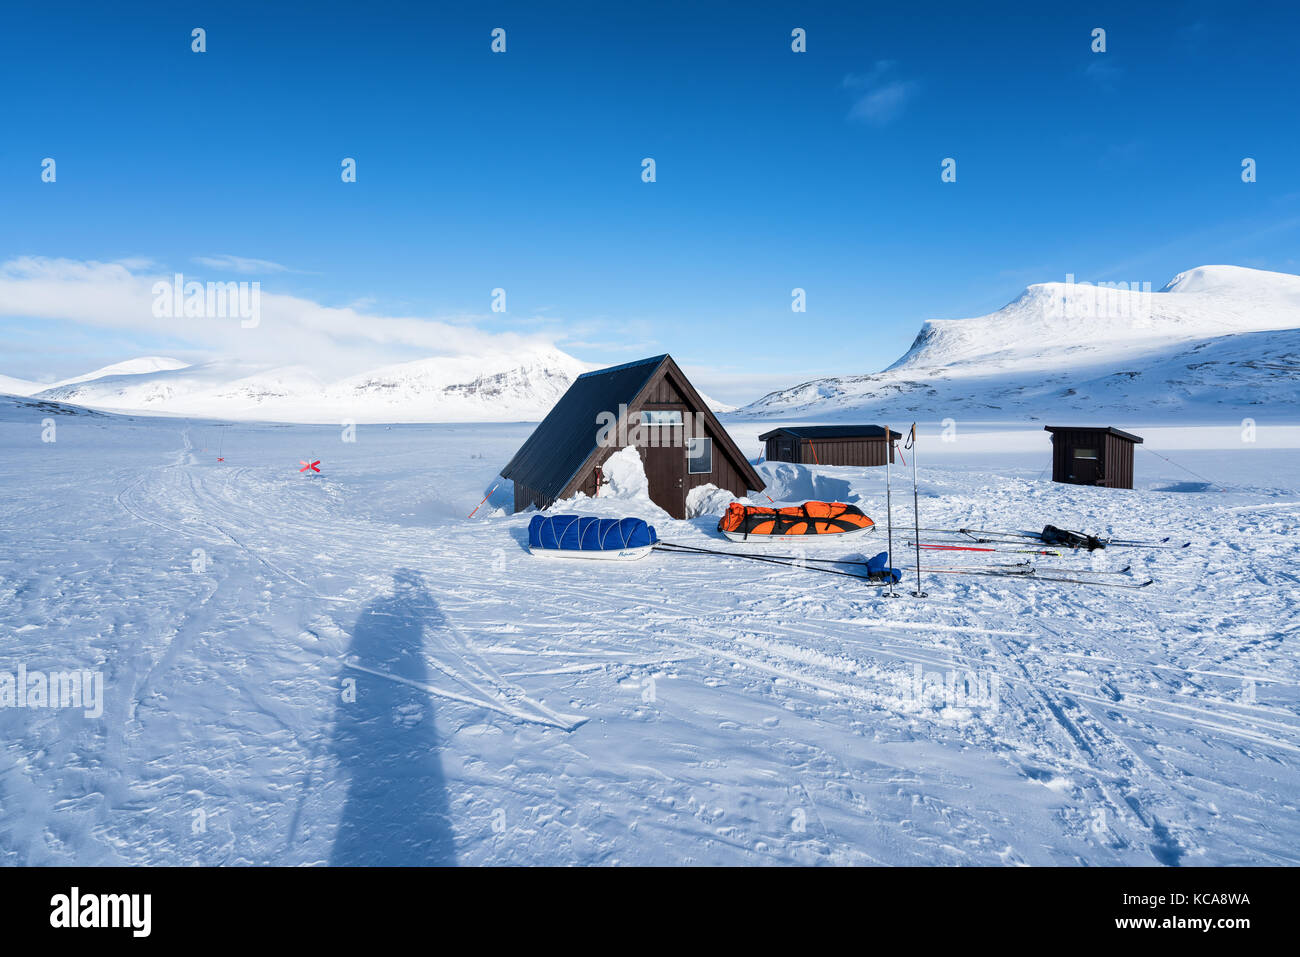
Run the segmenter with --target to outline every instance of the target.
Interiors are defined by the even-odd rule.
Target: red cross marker
[[[222,457],[218,457],[217,460],[219,462],[224,462],[224,458]]]
[[[300,459],[300,464],[304,467],[299,470],[301,472],[308,472],[308,470],[319,473],[320,471],[319,467],[320,459],[309,463]]]

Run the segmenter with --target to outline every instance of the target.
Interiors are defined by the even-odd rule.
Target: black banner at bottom
[[[679,932],[691,924],[693,937],[762,937],[806,927],[810,917],[828,927],[856,926],[862,932],[935,935],[1033,934],[1038,941],[1134,940],[1182,945],[1193,937],[1231,948],[1286,933],[1295,872],[1285,869],[728,869],[570,869],[241,869],[35,868],[0,870],[0,913],[8,944],[37,937],[78,943],[198,942],[204,946],[374,943],[376,933],[427,935],[433,925],[452,933],[461,922],[500,934],[560,943],[570,933],[586,940],[605,930],[626,934]]]

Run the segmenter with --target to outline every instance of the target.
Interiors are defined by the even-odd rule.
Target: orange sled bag
[[[819,535],[835,536],[864,534],[874,529],[874,522],[854,505],[836,502],[813,502],[779,509],[734,503],[729,506],[718,524],[718,531],[732,541],[747,541],[796,536]]]

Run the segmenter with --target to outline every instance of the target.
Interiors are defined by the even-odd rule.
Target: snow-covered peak
[[[146,356],[112,364],[82,375],[66,379],[42,388],[53,388],[81,383],[112,376],[139,375],[171,370],[187,368],[188,363],[170,357]]]
[[[47,385],[4,375],[0,375],[0,394],[6,394],[18,396],[28,396],[48,387]]]
[[[431,357],[383,367],[339,381],[331,391],[359,394],[382,392],[418,393],[462,387],[461,391],[478,391],[489,390],[504,393],[512,389],[529,388],[541,378],[559,377],[570,382],[591,367],[558,349],[546,348],[530,351],[489,356],[461,356]]]
[[[927,320],[908,352],[886,371],[943,367],[950,371],[974,367],[985,373],[994,369],[1047,369],[1076,363],[1085,356],[1098,360],[1116,358],[1157,344],[1218,336],[1230,333],[1300,328],[1300,277],[1233,266],[1205,266],[1182,273],[1158,293],[1133,282],[1101,286],[1083,282],[1056,282],[1031,285],[1017,299],[992,314],[969,319]]]
[[[1031,285],[1011,303],[990,314],[974,318],[927,320],[907,352],[882,373],[819,379],[768,395],[739,411],[745,415],[843,415],[899,402],[907,412],[1002,411],[1018,404],[1041,413],[1054,404],[1082,408],[1102,397],[1114,408],[1180,407],[1189,401],[1219,405],[1231,401],[1298,401],[1284,373],[1295,367],[1293,351],[1300,324],[1300,276],[1232,266],[1203,266],[1181,273],[1159,291],[1129,283],[1097,285],[1070,281]]]
[[[1228,295],[1238,297],[1257,298],[1261,296],[1277,300],[1289,300],[1300,305],[1300,276],[1231,265],[1205,265],[1180,273],[1171,280],[1160,292],[1178,293]]]

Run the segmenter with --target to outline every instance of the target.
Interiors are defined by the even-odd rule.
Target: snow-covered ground
[[[1294,433],[1264,428],[1245,445],[1232,429],[1134,429],[1182,468],[1139,450],[1134,492],[1054,485],[1046,479],[1046,437],[1038,428],[966,427],[951,444],[923,431],[919,464],[922,525],[1030,529],[1049,523],[1132,538],[1172,536],[1195,544],[1177,551],[1122,550],[1040,561],[1043,566],[1133,571],[1114,580],[1157,579],[1141,591],[970,577],[926,577],[927,599],[887,599],[863,581],[774,565],[663,553],[620,565],[535,559],[524,549],[527,518],[500,510],[505,490],[467,519],[530,428],[524,425],[359,426],[352,443],[335,427],[235,424],[91,414],[27,400],[0,400],[0,670],[100,670],[107,690],[101,717],[74,710],[0,708],[0,861],[8,863],[499,863],[1296,864],[1300,858],[1300,681],[1296,520],[1300,513],[1300,455]],[[776,499],[847,498],[883,519],[883,470],[765,466]],[[712,514],[677,523],[635,497],[575,501],[561,510],[650,517],[664,540],[723,549]],[[916,692],[949,673],[971,677],[982,698],[944,702]],[[896,469],[895,520],[911,520],[903,467]],[[748,455],[770,422],[734,429]],[[808,555],[842,556],[843,548],[813,543]]]

